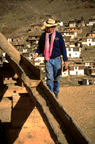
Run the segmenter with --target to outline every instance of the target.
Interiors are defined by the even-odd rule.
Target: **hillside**
[[[71,20],[84,18],[85,22],[87,22],[89,18],[94,17],[95,17],[95,0],[77,0],[79,1],[73,0],[35,0],[13,0],[15,1],[9,0],[1,0],[0,3],[0,32],[1,32],[6,36],[8,37],[9,35],[13,33],[13,34],[18,33],[18,35],[23,31],[25,31],[30,25],[31,24],[38,23],[42,23],[46,20],[48,15],[50,15],[57,20],[60,20],[64,22],[65,23]]]

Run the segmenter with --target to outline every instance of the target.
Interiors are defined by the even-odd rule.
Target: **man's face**
[[[47,27],[46,30],[48,33],[53,33],[54,29],[54,27]]]

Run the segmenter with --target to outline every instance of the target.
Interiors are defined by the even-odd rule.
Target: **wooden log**
[[[6,88],[8,87],[6,87],[2,90],[4,94],[3,97],[12,97],[13,92],[16,91],[16,93],[19,93],[24,94],[22,93],[27,94],[28,93],[25,87],[18,86],[14,86],[12,88],[10,87],[9,86],[7,90]]]
[[[41,79],[42,75],[41,77],[41,72],[40,68],[38,68],[28,60],[23,56],[21,56],[21,62],[26,65],[28,69],[30,69],[31,72],[32,70],[33,74],[37,77],[35,78]]]
[[[20,61],[20,54],[11,43],[9,43],[5,37],[4,38],[3,34],[0,33],[0,46],[2,50],[6,53],[13,59],[14,59],[14,62],[15,60],[18,64]]]

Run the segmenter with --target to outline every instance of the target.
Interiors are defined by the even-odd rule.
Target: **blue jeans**
[[[58,58],[50,59],[49,59],[48,63],[47,61],[45,62],[46,74],[47,80],[46,81],[47,85],[52,92],[54,93],[56,93],[54,92],[59,93],[59,86],[60,82],[61,68],[61,57],[56,57]]]

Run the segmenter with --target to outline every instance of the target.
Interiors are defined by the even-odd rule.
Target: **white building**
[[[95,23],[95,19],[90,19],[88,24],[86,25],[89,26],[93,26]]]
[[[34,62],[36,66],[42,64],[40,63],[44,63],[44,57],[36,57],[38,58],[34,59]]]
[[[71,36],[71,39],[73,39],[77,37],[77,32],[61,32],[61,33],[63,37],[66,36]]]
[[[95,78],[83,78],[82,83],[84,85],[95,85]]]
[[[84,65],[82,64],[73,64],[69,65],[69,75],[84,75]]]
[[[81,48],[79,47],[67,47],[66,49],[67,53],[67,57],[70,58],[79,58],[81,53]]]
[[[8,42],[12,43],[12,39],[10,38],[8,38]]]
[[[63,22],[62,21],[57,23],[59,24],[57,25],[63,26]]]
[[[95,67],[91,67],[93,68],[86,68],[84,69],[84,73],[89,76],[95,77]]]
[[[78,20],[76,19],[73,21],[69,21],[68,25],[70,26],[68,27],[80,27],[85,26],[85,24],[84,20],[80,19],[82,20]]]
[[[95,62],[90,60],[87,60],[83,61],[83,62],[86,68],[87,67],[94,67],[94,64]]]
[[[83,40],[81,41],[82,43],[82,45],[89,46],[95,46],[95,37],[86,37],[81,39]]]
[[[76,44],[75,41],[70,41],[69,43],[69,47],[75,47]]]

